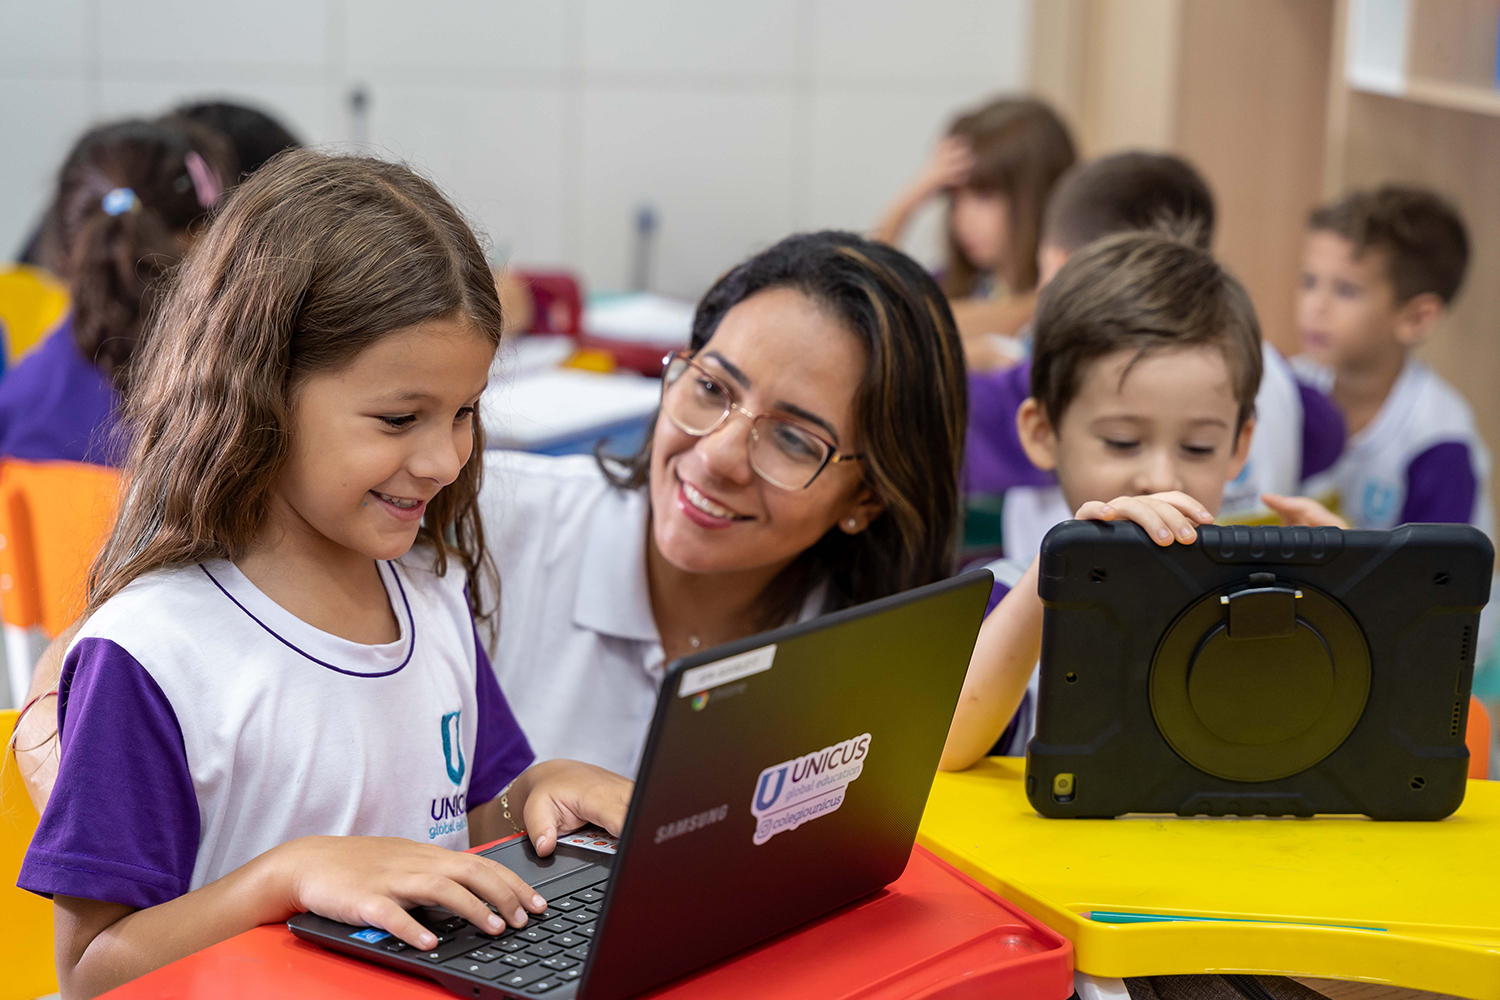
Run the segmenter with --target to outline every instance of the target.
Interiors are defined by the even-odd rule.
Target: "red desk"
[[[660,1000],[733,1000],[765,997],[878,1000],[975,1000],[1003,995],[1038,1000],[1062,1000],[1072,995],[1072,950],[1069,941],[918,847],[902,877],[885,890],[650,994]],[[450,998],[454,995],[433,983],[329,952],[296,939],[281,925],[266,925],[199,952],[107,994],[113,1000],[136,998],[214,998],[218,1000],[265,1000],[269,997],[315,997],[321,1000],[394,1000],[398,998]]]

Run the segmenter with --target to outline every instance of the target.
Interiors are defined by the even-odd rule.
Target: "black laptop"
[[[492,938],[445,909],[428,907],[412,911],[441,941],[430,953],[413,949],[386,933],[303,913],[288,922],[293,934],[324,946],[435,980],[459,995],[485,997],[577,997],[606,1000],[631,996],[730,955],[888,885],[905,870],[993,583],[984,570],[699,653],[675,662],[666,673],[618,851],[613,855],[561,844],[545,859],[523,837],[482,852],[514,871],[549,900],[549,910],[523,927]]]

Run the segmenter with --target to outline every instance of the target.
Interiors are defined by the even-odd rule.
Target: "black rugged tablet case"
[[[1128,813],[1291,815],[1362,813],[1378,819],[1440,819],[1462,803],[1469,759],[1464,740],[1479,614],[1489,595],[1494,550],[1486,535],[1469,525],[1406,525],[1390,531],[1230,526],[1201,528],[1195,545],[1156,546],[1136,524],[1071,520],[1052,529],[1042,543],[1039,589],[1045,607],[1037,730],[1028,752],[1026,791],[1035,810],[1049,817],[1112,817]]]

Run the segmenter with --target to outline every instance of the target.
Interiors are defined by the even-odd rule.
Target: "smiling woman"
[[[499,628],[492,659],[503,689],[540,757],[573,757],[633,775],[666,664],[679,655],[927,583],[952,573],[959,518],[958,487],[967,402],[961,349],[948,306],[934,281],[904,253],[851,234],[828,232],[789,237],[726,273],[698,305],[690,349],[668,360],[661,408],[645,446],[633,457],[553,458],[492,452],[480,498],[486,536],[503,580]]]

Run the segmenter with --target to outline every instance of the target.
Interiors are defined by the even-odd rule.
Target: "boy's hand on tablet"
[[[429,949],[438,945],[435,936],[405,911],[417,905],[443,906],[482,929],[497,935],[509,924],[520,928],[528,922],[528,913],[544,913],[547,903],[534,889],[509,870],[488,858],[400,838],[328,836],[300,838],[282,845],[266,855],[278,854],[290,908],[297,912],[308,911],[349,924],[382,928],[416,948]],[[499,913],[492,913],[486,903],[492,904]]]
[[[524,824],[539,855],[547,856],[556,845],[558,837],[591,823],[604,828],[616,838],[621,835],[634,782],[597,766],[570,760],[550,760],[533,765],[512,784],[509,795],[512,810],[519,808],[524,818]]]
[[[1132,521],[1143,527],[1158,545],[1166,546],[1178,542],[1190,544],[1197,540],[1197,527],[1213,523],[1213,514],[1191,496],[1178,490],[1142,496],[1122,496],[1108,502],[1090,501],[1082,505],[1074,516],[1078,519],[1090,519],[1107,521],[1126,520]]]
[[[1261,495],[1261,499],[1281,520],[1283,524],[1290,526],[1332,526],[1348,530],[1349,524],[1318,501],[1305,497],[1290,497],[1274,494],[1266,493]]]

